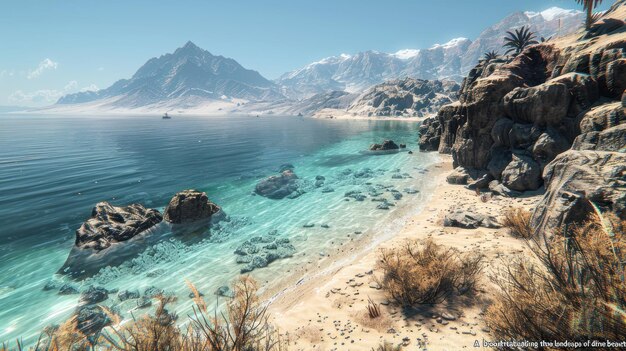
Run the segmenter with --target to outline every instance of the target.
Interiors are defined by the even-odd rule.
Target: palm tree
[[[493,51],[489,51],[484,54],[483,59],[486,61],[484,62],[488,62],[494,59],[497,59],[499,55],[498,54],[496,51],[492,50]]]
[[[530,31],[530,27],[523,26],[522,28],[515,30],[515,32],[507,31],[507,37],[504,38],[505,44],[502,46],[505,48],[510,48],[504,53],[507,54],[514,52],[516,56],[528,46],[539,43],[535,39],[535,34]]]
[[[602,0],[576,0],[578,4],[582,4],[584,9],[585,9],[587,14],[586,21],[586,30],[590,29],[590,28],[593,23],[593,9],[602,3]]]

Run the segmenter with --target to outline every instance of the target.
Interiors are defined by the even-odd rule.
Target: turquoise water
[[[81,290],[90,285],[104,286],[109,289],[143,289],[153,286],[181,297],[175,307],[181,316],[187,315],[191,305],[184,279],[190,280],[208,296],[218,287],[229,283],[238,275],[242,265],[236,263],[235,249],[246,239],[271,233],[273,237],[289,239],[297,251],[293,257],[276,261],[252,273],[265,286],[304,262],[326,259],[327,253],[343,243],[363,237],[373,237],[379,240],[393,234],[393,224],[402,219],[397,215],[408,208],[417,209],[428,193],[430,181],[424,169],[436,162],[436,155],[404,152],[380,155],[364,152],[371,143],[388,139],[407,144],[408,149],[416,149],[418,124],[409,122],[320,120],[289,117],[223,117],[215,118],[181,117],[170,120],[148,117],[100,117],[0,116],[0,341],[20,337],[32,341],[45,326],[64,320],[74,311],[79,295],[58,296],[56,289],[44,291],[43,285],[68,283]],[[136,258],[118,267],[108,267],[87,280],[73,281],[54,273],[62,266],[73,244],[74,232],[89,215],[94,204],[105,200],[119,206],[136,202],[162,210],[174,193],[187,188],[201,189],[230,216],[232,220],[191,243],[174,238],[165,239]],[[294,199],[271,200],[252,194],[258,179],[274,174],[283,163],[292,163],[306,193]],[[104,304],[119,310],[125,318],[137,309],[136,300],[121,302],[112,294]],[[367,197],[361,202],[345,196],[348,191],[359,191]],[[315,178],[318,174],[326,178],[324,187],[314,187]],[[377,208],[381,203],[371,199],[384,200],[393,205],[387,210]],[[392,190],[403,196],[395,200]]]

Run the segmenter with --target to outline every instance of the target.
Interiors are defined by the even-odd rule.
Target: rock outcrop
[[[510,61],[496,60],[481,63],[472,70],[462,85],[458,102],[443,107],[435,118],[426,121],[420,128],[420,149],[452,154],[455,166],[489,174],[470,184],[476,188],[488,182],[488,189],[495,194],[505,196],[519,196],[523,191],[534,190],[545,185],[545,193],[532,215],[531,224],[537,232],[547,236],[558,234],[569,235],[570,230],[596,212],[611,213],[622,219],[626,219],[626,84],[626,34],[625,30],[626,0],[618,0],[588,31],[582,30],[572,35],[532,46]]]
[[[534,212],[531,221],[532,227],[543,233],[556,234],[558,230],[567,230],[566,226],[587,220],[590,214],[595,212],[593,206],[599,207],[602,212],[612,212],[622,219],[626,218],[626,153],[589,150],[570,150],[558,156],[547,166],[543,176],[547,186],[546,193]],[[622,146],[626,146],[626,139],[621,139]]]
[[[163,218],[160,212],[154,209],[147,209],[143,206],[139,204],[134,204],[124,207],[116,207],[107,202],[99,202],[92,210],[91,218],[84,222],[76,232],[75,246],[85,249],[92,249],[98,251],[108,248],[114,243],[118,243],[128,240],[160,223]]]
[[[372,151],[385,151],[398,150],[401,148],[392,140],[386,140],[381,144],[374,144],[370,145],[369,150]]]
[[[131,242],[148,242],[157,238],[152,238],[153,231],[163,218],[160,212],[154,209],[148,209],[139,204],[134,204],[124,207],[117,207],[105,202],[100,202],[92,210],[91,218],[84,222],[76,232],[76,238],[75,243],[66,261],[58,273],[67,274],[77,278],[88,276],[96,272],[101,268],[108,265],[116,265],[135,255],[138,245],[125,245]]]
[[[626,56],[626,38],[623,33],[623,26],[616,26],[614,19],[621,23],[625,5],[624,1],[619,1],[605,15],[600,29],[577,33],[570,36],[532,46],[510,61],[499,59],[482,62],[469,73],[461,86],[458,102],[443,107],[435,118],[425,121],[420,130],[420,150],[453,154],[454,167],[461,166],[467,169],[485,170],[508,189],[520,192],[537,189],[543,185],[541,174],[546,166],[561,153],[567,150],[581,133],[593,132],[577,142],[605,149],[606,144],[612,144],[615,152],[618,145],[614,141],[623,137],[621,130],[604,133],[605,128],[621,124],[626,119],[620,101],[624,92]]]
[[[298,178],[296,174],[290,169],[282,171],[279,175],[274,175],[261,180],[257,184],[255,188],[255,193],[262,196],[272,199],[282,199],[297,191],[298,191],[298,185],[296,181]]]
[[[355,99],[346,110],[349,113],[368,116],[416,116],[420,117],[435,113],[444,105],[456,101],[458,92],[460,88],[458,83],[451,81],[443,81],[435,80],[431,81],[409,78],[405,78],[400,80],[394,80],[382,83],[371,88]]]
[[[215,214],[221,210],[219,206],[210,201],[206,193],[191,189],[182,191],[176,194],[170,201],[164,212],[164,219],[168,222],[174,224],[185,224],[209,219]]]
[[[491,228],[500,228],[501,226],[494,217],[477,213],[471,211],[460,209],[454,209],[444,216],[444,226],[449,227],[456,227],[468,229],[475,229],[480,227]]]

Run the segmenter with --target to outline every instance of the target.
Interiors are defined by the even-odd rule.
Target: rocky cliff
[[[390,81],[375,86],[363,93],[347,108],[347,112],[354,114],[365,116],[416,116],[420,117],[435,113],[443,106],[456,100],[460,87],[456,82],[450,81],[441,81],[437,80],[431,81],[408,78]]]
[[[533,216],[533,224],[540,229],[553,229],[576,218],[583,219],[593,206],[625,218],[626,184],[626,135],[625,131],[626,83],[626,0],[619,0],[591,29],[529,47],[512,61],[482,62],[472,70],[463,82],[459,96],[459,102],[443,107],[436,117],[425,122],[421,128],[420,149],[452,154],[455,165],[490,182],[490,186],[521,192],[545,186],[546,194]]]

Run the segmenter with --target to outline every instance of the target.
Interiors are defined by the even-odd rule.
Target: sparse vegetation
[[[377,267],[383,271],[383,276],[379,283],[388,295],[398,303],[406,306],[422,304],[440,303],[453,293],[463,294],[474,288],[479,274],[483,267],[483,256],[476,253],[461,253],[453,248],[448,248],[435,244],[433,240],[429,239],[424,241],[408,241],[402,246],[395,248],[381,250]]]
[[[59,327],[45,331],[37,345],[28,350],[34,351],[84,350],[139,351],[278,351],[287,350],[287,342],[270,323],[266,307],[262,305],[257,296],[258,287],[256,282],[248,276],[242,276],[233,283],[234,297],[228,301],[224,311],[218,314],[217,309],[211,316],[206,304],[197,289],[190,282],[188,285],[194,296],[194,313],[186,327],[176,325],[178,317],[168,311],[167,306],[175,301],[173,297],[158,296],[159,303],[154,314],[136,318],[129,322],[120,324],[120,317],[105,309],[114,324],[95,335],[84,335],[78,330],[75,316]],[[19,350],[27,350],[21,342],[17,341],[14,348],[5,343],[0,347],[0,351]]]
[[[403,349],[402,345],[395,345],[392,343],[385,341],[384,341],[375,348],[372,348],[372,351],[399,351],[403,350]]]
[[[526,239],[530,239],[533,235],[533,230],[531,227],[530,222],[532,214],[528,211],[524,209],[520,208],[509,208],[504,213],[503,226],[508,228],[510,234],[514,237]]]
[[[504,43],[503,47],[508,48],[505,53],[507,55],[513,53],[515,57],[520,53],[527,47],[538,43],[535,39],[535,34],[530,31],[530,27],[524,26],[512,32],[507,30],[507,35],[504,39]]]
[[[576,0],[578,4],[582,4],[584,9],[586,12],[586,29],[590,29],[591,26],[594,22],[594,16],[593,11],[596,7],[602,3],[602,0]],[[595,21],[598,21],[596,20],[600,17],[596,17]]]
[[[564,341],[609,340],[619,341],[626,340],[626,287],[625,283],[626,241],[624,234],[626,223],[613,216],[605,217],[595,216],[586,223],[567,230],[572,233],[568,238],[557,233],[552,240],[533,238],[527,242],[541,263],[537,265],[525,258],[519,258],[508,263],[506,268],[494,275],[492,279],[501,289],[493,305],[488,309],[486,320],[500,339],[550,340]]]
[[[369,317],[372,319],[380,317],[381,313],[380,312],[380,306],[376,303],[370,298],[368,296],[368,304],[367,308]]]
[[[499,57],[498,53],[494,50],[486,52],[483,56],[483,60],[484,58],[485,62],[490,62],[490,61],[498,58]]]

